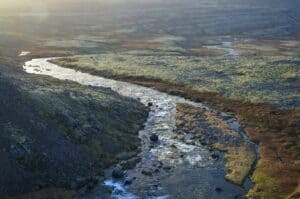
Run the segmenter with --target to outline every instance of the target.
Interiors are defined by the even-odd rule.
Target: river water
[[[220,45],[212,45],[204,46],[207,48],[221,50],[225,51],[228,54],[226,55],[233,56],[238,56],[241,54],[231,46],[234,44],[231,42],[222,42],[222,44]]]
[[[34,59],[25,63],[24,70],[28,73],[51,76],[63,80],[69,80],[77,82],[84,85],[99,86],[109,88],[122,95],[140,100],[145,106],[152,102],[151,110],[144,129],[140,131],[141,145],[140,161],[134,168],[126,171],[126,178],[121,180],[112,179],[108,171],[107,179],[103,182],[106,186],[110,186],[113,190],[109,198],[122,199],[128,199],[145,198],[149,199],[178,198],[196,199],[219,198],[225,199],[242,198],[245,191],[241,188],[230,183],[224,179],[226,172],[222,158],[216,160],[210,157],[214,153],[199,143],[188,144],[174,136],[174,131],[176,128],[175,120],[177,103],[185,103],[202,109],[206,111],[214,111],[200,103],[195,103],[181,97],[173,96],[145,87],[125,82],[108,79],[73,70],[73,69],[64,68],[48,62],[51,58],[42,58],[40,59]],[[148,137],[153,133],[157,134],[159,137],[159,143],[152,143]],[[103,198],[95,189],[94,194],[90,194],[88,198]],[[236,120],[232,128],[238,132]],[[130,180],[130,184],[124,182]]]

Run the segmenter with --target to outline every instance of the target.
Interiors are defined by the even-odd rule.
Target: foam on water
[[[133,194],[127,191],[127,189],[122,182],[116,181],[112,179],[109,179],[104,181],[104,185],[112,187],[113,189],[112,196],[111,194],[112,199],[137,199],[137,197]]]

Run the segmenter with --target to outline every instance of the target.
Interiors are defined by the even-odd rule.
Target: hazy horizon
[[[94,10],[100,8],[104,6],[117,7],[140,6],[144,6],[155,5],[162,6],[172,4],[181,4],[187,6],[191,5],[194,6],[225,7],[245,7],[249,8],[254,7],[262,7],[271,9],[275,7],[280,7],[284,8],[286,7],[295,8],[300,5],[300,2],[296,0],[288,0],[284,1],[278,0],[263,0],[265,1],[257,0],[187,0],[183,1],[177,0],[46,0],[42,1],[36,0],[13,0],[15,1],[7,0],[0,0],[0,12],[22,12],[27,11],[32,12],[42,12],[46,10],[72,10],[83,11],[91,9]]]

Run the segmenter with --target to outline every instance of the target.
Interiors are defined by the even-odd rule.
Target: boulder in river
[[[211,155],[212,158],[216,160],[219,159],[219,155],[214,153],[214,154]]]
[[[166,171],[169,171],[173,168],[170,166],[165,166],[162,168]]]
[[[141,173],[147,176],[151,176],[153,172],[152,169],[143,169]]]
[[[151,134],[150,136],[150,140],[153,142],[157,142],[159,138],[158,137],[156,134]]]
[[[125,174],[124,171],[119,168],[114,168],[116,169],[113,169],[112,173],[112,177],[115,178],[123,178]]]
[[[216,187],[215,190],[217,193],[220,193],[224,190],[222,188],[218,187]]]
[[[185,134],[184,136],[184,140],[187,141],[195,139],[195,135],[191,134]]]
[[[135,177],[131,177],[127,178],[124,182],[124,185],[128,185],[132,184],[132,183],[135,179]]]
[[[135,167],[137,163],[141,161],[141,158],[139,157],[136,157],[132,158],[128,160],[123,161],[120,163],[122,167],[122,169],[126,170],[131,169]]]

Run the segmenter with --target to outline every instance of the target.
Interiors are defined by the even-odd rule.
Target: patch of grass
[[[198,48],[193,48],[189,49],[189,53],[196,56],[202,56],[200,57],[205,56],[203,57],[208,56],[218,56],[226,54],[221,50],[213,49],[202,47]]]
[[[203,92],[204,91],[221,93],[227,97],[233,99],[248,101],[255,103],[267,103],[287,108],[294,107],[299,103],[300,94],[296,85],[300,80],[299,59],[292,57],[238,57],[234,59],[212,58],[202,58],[194,56],[170,55],[166,55],[163,53],[157,53],[154,55],[149,51],[143,53],[133,52],[128,52],[124,53],[109,53],[90,55],[74,56],[71,63],[66,59],[52,60],[59,65],[111,78],[117,78],[121,76],[136,78],[141,78],[145,77],[155,79],[159,79],[177,84],[190,85],[196,90]],[[288,61],[288,64],[284,63]]]
[[[299,57],[300,53],[299,49],[300,45],[299,41],[287,40],[253,40],[255,41],[241,42],[234,46],[242,55],[246,55],[265,56],[288,56]]]
[[[241,146],[239,147],[226,147],[226,152],[227,150],[226,156],[225,154],[226,165],[225,165],[228,170],[228,172],[225,178],[239,185],[241,185],[249,173],[251,169],[253,163],[255,162],[256,158],[255,154],[250,150],[245,147]]]
[[[90,152],[101,160],[102,160],[104,165],[111,165],[115,160],[113,156],[106,153],[103,149],[103,147],[100,141],[95,140],[94,142],[93,140],[86,144],[87,149],[90,151]]]
[[[216,128],[221,129],[223,134],[226,135],[236,137],[240,137],[240,136],[239,132],[235,131],[232,130],[228,124],[224,122],[224,120],[217,116],[216,115],[216,114],[211,112],[207,112],[203,114],[205,114],[206,118],[212,126]]]
[[[227,172],[226,179],[238,185],[242,186],[245,179],[249,173],[252,167],[256,160],[256,156],[255,151],[253,147],[249,147],[245,141],[238,132],[232,130],[228,124],[213,112],[207,111],[202,112],[202,110],[189,105],[183,104],[177,104],[176,121],[177,132],[184,132],[188,134],[192,134],[195,136],[200,137],[200,141],[203,143],[209,143],[212,141],[209,137],[214,137],[213,142],[209,145],[214,149],[219,150],[225,152],[225,156]]]
[[[255,183],[255,188],[248,193],[247,196],[247,197],[252,198],[258,197],[267,199],[268,198],[277,199],[284,198],[280,193],[278,184],[277,183],[276,179],[273,178],[269,176],[262,172],[255,172],[252,178]]]

